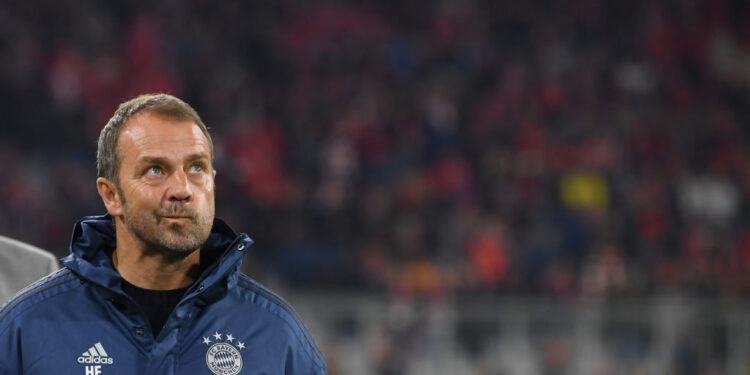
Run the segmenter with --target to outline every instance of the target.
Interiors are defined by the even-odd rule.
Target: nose
[[[170,176],[168,189],[167,194],[167,198],[171,201],[189,201],[192,197],[192,190],[186,174],[183,170],[177,170]]]

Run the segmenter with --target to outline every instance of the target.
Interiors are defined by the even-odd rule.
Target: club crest
[[[235,339],[232,334],[228,334],[224,335],[216,331],[212,340],[208,337],[203,337],[203,344],[209,345],[206,355],[206,363],[209,369],[216,375],[236,375],[241,371],[243,362],[240,350],[245,349],[245,344]],[[233,345],[235,340],[237,341],[237,346]]]

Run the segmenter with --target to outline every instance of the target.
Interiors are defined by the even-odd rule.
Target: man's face
[[[145,251],[161,253],[168,256],[187,256],[202,245],[209,236],[214,217],[214,173],[211,163],[208,140],[196,124],[188,120],[177,120],[148,112],[144,112],[135,115],[127,121],[120,134],[117,147],[121,158],[118,189],[122,203],[122,213],[121,218],[130,234],[142,244]]]

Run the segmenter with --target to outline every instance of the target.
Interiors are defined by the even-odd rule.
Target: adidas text
[[[103,357],[84,357],[82,356],[77,359],[78,363],[85,364],[113,364],[113,358]]]

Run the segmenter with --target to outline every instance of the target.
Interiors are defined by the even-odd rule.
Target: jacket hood
[[[114,268],[111,257],[116,247],[116,240],[114,224],[112,218],[108,213],[104,215],[85,217],[76,223],[72,236],[69,255],[61,260],[62,264],[85,280],[122,294],[121,283],[122,278]],[[253,241],[245,233],[238,235],[220,219],[214,219],[212,230],[207,240],[200,249],[201,255],[201,274],[195,284],[199,283],[207,289],[218,282],[226,279],[233,272],[237,272],[241,263],[241,259]],[[236,280],[236,275],[233,276],[230,281]]]

